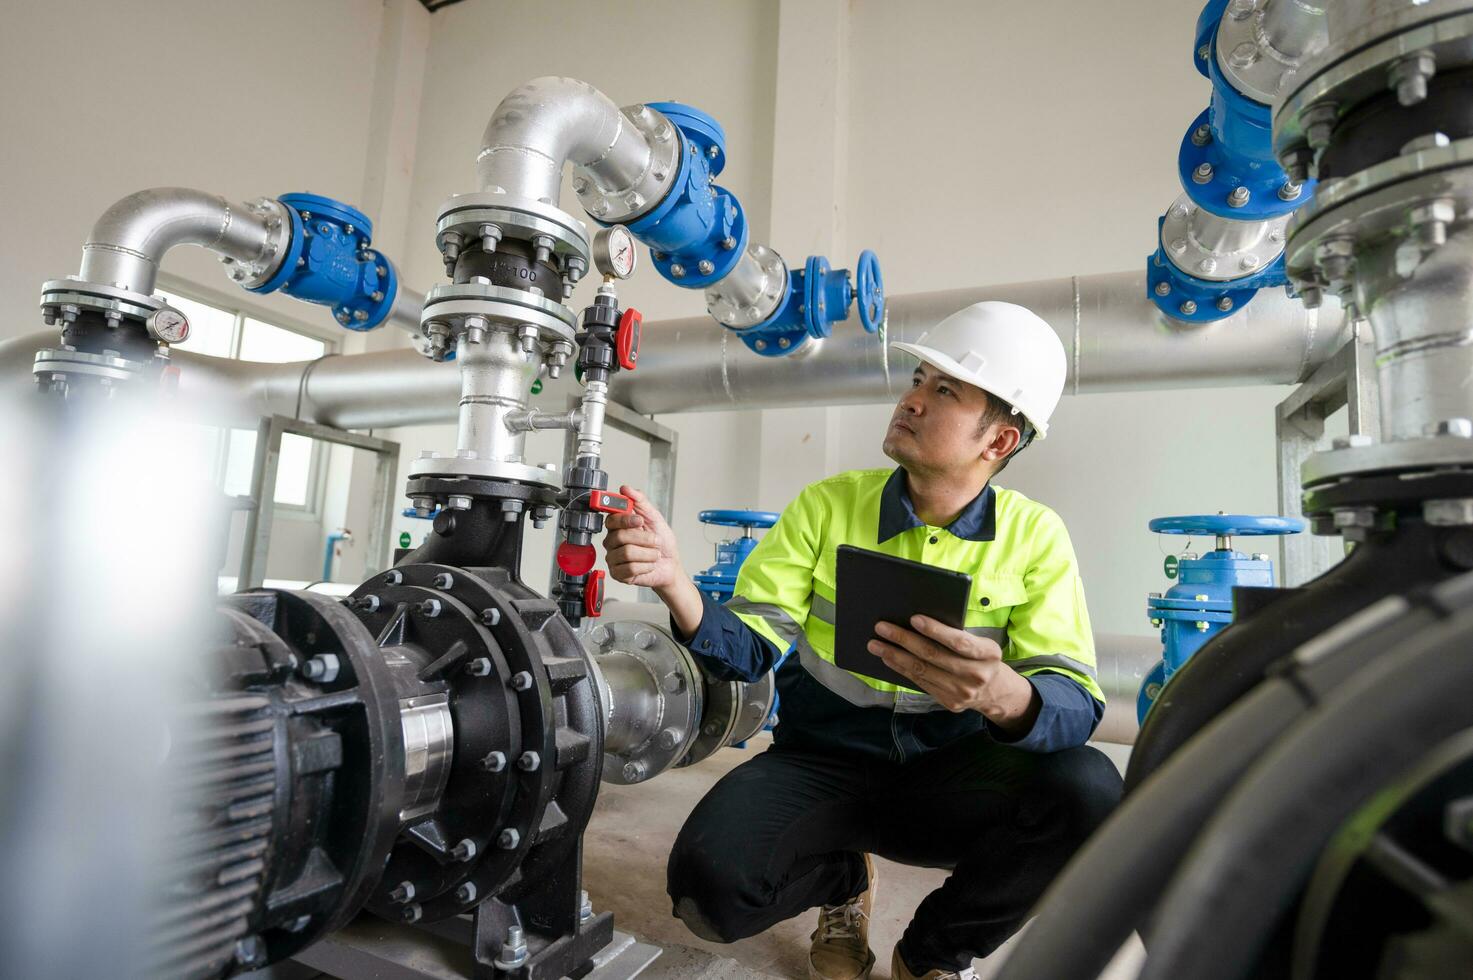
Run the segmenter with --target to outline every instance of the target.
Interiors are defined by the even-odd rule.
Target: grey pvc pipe
[[[191,243],[244,263],[256,263],[268,254],[272,241],[266,219],[241,204],[234,204],[217,195],[187,188],[165,187],[137,191],[111,205],[96,222],[84,247],[80,275],[87,282],[116,285],[145,295],[153,293],[159,263],[168,249]]]
[[[1041,314],[1060,333],[1071,361],[1066,393],[1290,383],[1302,380],[1344,343],[1347,333],[1339,308],[1332,303],[1310,312],[1278,290],[1262,292],[1246,310],[1214,324],[1188,327],[1165,319],[1145,297],[1143,274],[1122,273],[891,297],[887,339],[913,340],[950,313],[987,298],[1018,302]],[[876,403],[894,400],[908,382],[912,361],[856,327],[826,340],[817,350],[790,358],[765,358],[750,352],[728,331],[703,318],[646,323],[638,371],[615,374],[610,397],[645,414],[703,410]],[[344,428],[362,429],[453,422],[458,414],[460,379],[454,363],[433,363],[411,350],[403,349],[284,364],[249,363],[176,352],[181,397],[204,415],[253,424],[261,414],[278,413]],[[34,351],[57,344],[57,335],[49,330],[0,344],[0,377],[29,384]]]

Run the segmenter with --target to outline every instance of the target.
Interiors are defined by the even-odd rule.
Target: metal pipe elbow
[[[224,261],[240,264],[238,281],[269,272],[279,260],[283,221],[279,206],[264,200],[247,205],[231,203],[221,196],[186,188],[164,187],[138,191],[114,203],[98,219],[84,248],[80,274],[84,281],[118,286],[141,294],[152,294],[160,261],[169,250],[180,245],[198,245],[219,254]]]
[[[569,161],[583,169],[607,192],[616,192],[637,184],[649,169],[652,150],[646,138],[608,97],[586,82],[567,77],[543,76],[519,85],[498,104],[487,124],[476,160],[479,189],[555,205],[559,199],[563,165]]]

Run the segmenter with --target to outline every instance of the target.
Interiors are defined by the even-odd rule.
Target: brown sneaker
[[[812,935],[808,972],[809,980],[868,980],[877,959],[868,944],[869,921],[874,905],[877,879],[873,859],[869,854],[864,854],[867,877],[867,888],[846,904],[822,907],[818,927]]]
[[[919,975],[912,973],[902,958],[897,947],[892,956],[891,980],[975,980],[976,975],[973,969],[969,967],[961,971],[953,971],[941,969],[933,969]]]

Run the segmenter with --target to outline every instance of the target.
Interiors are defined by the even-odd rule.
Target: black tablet
[[[970,575],[843,544],[837,550],[835,661],[840,668],[915,690],[908,679],[887,667],[881,659],[868,651],[867,642],[877,637],[875,625],[882,621],[908,628],[912,615],[925,615],[956,628],[963,628],[971,583]]]

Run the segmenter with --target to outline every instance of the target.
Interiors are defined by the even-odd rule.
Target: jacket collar
[[[884,485],[881,498],[877,542],[882,543],[905,531],[926,525],[916,514],[907,487],[905,471],[898,466]],[[958,515],[945,529],[955,537],[978,542],[995,540],[995,491],[989,483]]]

